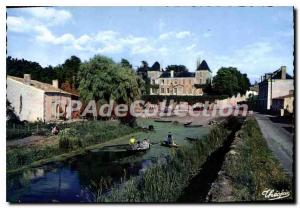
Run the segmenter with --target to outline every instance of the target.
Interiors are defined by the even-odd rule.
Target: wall
[[[58,104],[62,111],[66,113],[65,117],[66,119],[70,119],[71,117],[71,96],[66,94],[56,93],[46,93],[45,96],[45,121],[54,121],[58,119],[59,119]]]
[[[271,107],[271,94],[272,94],[272,98],[274,98],[287,95],[290,93],[290,90],[294,90],[294,80],[292,79],[274,79],[272,83],[272,93],[271,92],[271,83],[270,81],[267,83],[263,85],[260,85],[259,89],[259,95],[260,105],[262,108],[263,109],[268,109],[268,111]]]
[[[41,90],[31,86],[21,83],[10,78],[7,78],[7,87],[6,91],[8,100],[14,108],[15,109],[15,113],[19,116],[20,120],[24,120],[32,122],[35,121],[40,120],[44,120],[44,91]],[[22,109],[20,109],[20,103],[21,105],[20,98],[22,95]]]
[[[195,78],[193,77],[189,78],[160,78],[159,81],[160,85],[158,91],[159,94],[162,95],[203,95],[203,93],[202,89],[198,89],[194,87],[195,82]],[[162,87],[164,90],[164,92],[161,91]],[[169,93],[167,90],[169,87]],[[175,89],[176,87],[177,91],[176,93]]]

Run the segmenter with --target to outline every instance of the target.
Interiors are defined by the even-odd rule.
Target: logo
[[[283,190],[281,191],[276,191],[273,189],[265,189],[262,193],[262,194],[266,199],[271,200],[275,200],[282,199],[286,198],[290,196],[290,192],[288,191]]]

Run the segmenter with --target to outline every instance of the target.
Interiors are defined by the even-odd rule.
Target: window
[[[152,84],[155,84],[155,80],[152,80]]]
[[[177,88],[174,88],[174,93],[177,94]]]
[[[161,93],[164,93],[164,88],[161,88]]]
[[[21,113],[23,105],[22,96],[21,94],[20,97],[20,102],[19,115]]]
[[[169,93],[169,88],[167,88],[167,93]]]

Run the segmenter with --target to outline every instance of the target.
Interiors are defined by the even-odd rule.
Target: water
[[[148,159],[130,163],[123,163],[121,162],[123,158],[131,159],[132,157],[133,162],[138,155],[131,155],[124,151],[115,152],[107,151],[101,151],[97,152],[92,152],[84,155],[78,156],[68,161],[43,166],[39,168],[32,169],[19,174],[9,175],[7,179],[7,201],[12,202],[37,202],[93,202],[95,198],[94,197],[95,187],[91,186],[91,182],[94,181],[97,186],[102,178],[109,182],[108,188],[103,188],[104,192],[109,190],[111,184],[120,183],[132,176],[138,175],[142,171],[151,165],[154,159]]]
[[[140,174],[159,158],[164,158],[168,155],[173,154],[174,149],[161,146],[160,142],[165,139],[169,131],[173,133],[176,143],[182,146],[191,144],[184,137],[198,138],[200,139],[209,133],[209,128],[186,128],[182,125],[169,123],[158,123],[151,120],[139,120],[140,126],[145,126],[154,125],[155,132],[136,132],[135,137],[140,140],[150,139],[153,144],[150,150],[144,153],[130,154],[124,150],[124,144],[128,144],[129,136],[116,140],[112,140],[109,147],[104,148],[100,151],[96,151],[85,154],[64,162],[51,164],[25,171],[21,173],[7,176],[7,201],[12,202],[46,202],[93,202],[95,198],[95,185],[99,184],[99,181],[104,178],[109,188],[103,187],[103,192],[108,191],[111,184],[120,183],[130,177]]]

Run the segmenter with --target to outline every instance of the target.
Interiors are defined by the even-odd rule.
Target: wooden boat
[[[167,120],[154,120],[154,122],[160,122],[171,123],[173,121]]]
[[[163,142],[162,141],[161,146],[163,146],[171,148],[176,148],[180,146],[176,144],[168,144],[165,142]]]
[[[184,125],[184,127],[188,128],[192,128],[201,127],[204,125]]]
[[[134,153],[145,152],[151,149],[150,148],[150,147],[146,149],[130,149],[130,148],[126,150],[127,152]]]
[[[196,138],[188,137],[184,138],[189,141],[194,141],[192,142],[197,141],[199,140]]]
[[[193,122],[187,122],[189,123],[185,123],[184,126],[187,126],[191,124]]]

